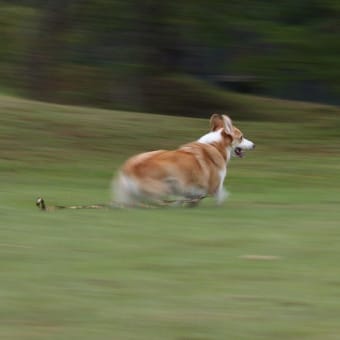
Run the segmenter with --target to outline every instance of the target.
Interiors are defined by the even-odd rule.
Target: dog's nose
[[[255,149],[256,144],[254,142],[253,145],[253,149]]]

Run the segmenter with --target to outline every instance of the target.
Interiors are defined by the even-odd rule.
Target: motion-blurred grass
[[[64,210],[50,213],[39,212],[34,205],[35,198],[41,194],[49,204],[80,204],[106,202],[110,199],[109,184],[113,174],[124,159],[137,152],[159,148],[171,148],[197,138],[208,130],[208,119],[192,119],[52,105],[3,96],[0,100],[0,271],[0,339],[192,339],[338,339],[340,332],[340,243],[339,113],[337,109],[290,102],[254,98],[254,109],[259,106],[267,117],[279,107],[282,122],[242,121],[234,121],[258,147],[244,159],[232,159],[226,184],[231,193],[229,200],[221,207],[215,207],[210,199],[195,209]]]

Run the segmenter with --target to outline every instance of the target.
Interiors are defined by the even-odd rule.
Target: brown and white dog
[[[244,138],[242,132],[232,124],[231,120],[227,115],[213,114],[210,119],[211,131],[194,142],[182,146],[176,150],[159,150],[136,155],[127,160],[121,169],[113,185],[115,202],[126,205],[133,205],[143,202],[156,203],[170,197],[198,202],[202,197],[213,196],[219,205],[226,199],[226,192],[223,185],[227,172],[227,164],[232,156],[243,157],[243,150],[252,149],[256,147],[254,143]]]

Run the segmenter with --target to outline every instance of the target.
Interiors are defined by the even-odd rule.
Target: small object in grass
[[[37,206],[42,210],[46,210],[46,206],[44,201],[42,197],[38,197],[36,201],[36,206]]]

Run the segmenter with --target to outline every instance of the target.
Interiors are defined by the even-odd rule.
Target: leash
[[[41,197],[36,198],[36,206],[42,211],[52,211],[66,209],[71,209],[75,210],[84,209],[105,209],[128,208],[155,208],[158,206],[162,207],[163,206],[183,206],[194,207],[202,200],[208,196],[202,196],[193,199],[171,200],[166,200],[160,201],[158,205],[149,205],[141,203],[137,205],[125,205],[114,202],[110,204],[101,204],[79,205],[72,205],[68,206],[58,205],[46,205],[45,200]]]
[[[41,197],[38,197],[36,201],[36,206],[41,209],[39,210],[46,211],[64,209],[95,209],[110,208],[111,206],[112,205],[104,204],[100,204],[80,205],[76,205],[66,206],[58,205],[48,206],[45,204],[45,200]]]

